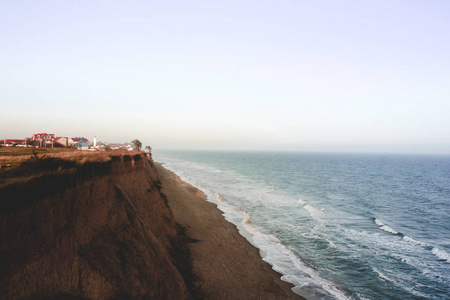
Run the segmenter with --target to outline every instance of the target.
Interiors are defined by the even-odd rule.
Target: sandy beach
[[[160,164],[156,162],[156,168],[163,187],[162,192],[167,196],[169,205],[175,217],[175,221],[185,228],[186,234],[191,241],[189,245],[194,273],[197,278],[195,283],[200,289],[200,295],[206,299],[304,299],[291,291],[292,285],[281,280],[281,275],[272,269],[270,265],[262,260],[257,249],[241,236],[235,226],[224,219],[222,213],[215,204],[208,202],[205,195],[198,189],[184,182],[176,175],[166,169]]]

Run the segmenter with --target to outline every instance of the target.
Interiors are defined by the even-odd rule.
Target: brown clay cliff
[[[83,162],[61,158],[46,158],[34,163],[36,168],[46,170],[38,174],[0,185],[0,299],[191,299],[192,295],[188,252],[183,234],[175,222],[164,195],[160,191],[160,183],[150,155],[142,153],[115,155],[103,160]]]

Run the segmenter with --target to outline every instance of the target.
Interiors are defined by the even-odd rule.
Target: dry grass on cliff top
[[[74,171],[80,166],[88,162],[103,162],[111,160],[111,156],[126,155],[132,155],[140,153],[140,151],[127,151],[123,150],[105,151],[84,151],[69,149],[59,149],[55,150],[43,148],[35,149],[11,148],[0,148],[0,187],[13,183],[27,180],[33,177],[39,176],[50,173],[69,173]]]
[[[34,158],[40,159],[47,158],[54,158],[77,161],[79,162],[90,161],[105,161],[109,160],[111,156],[120,155],[133,155],[142,152],[138,151],[115,150],[107,151],[83,151],[71,149],[57,148],[53,149],[49,148],[22,148],[0,147],[0,163],[4,164],[6,162],[22,162]]]

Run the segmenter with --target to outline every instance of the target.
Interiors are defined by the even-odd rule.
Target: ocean
[[[261,256],[282,274],[282,279],[295,285],[293,291],[309,299],[450,299],[450,156],[361,154],[287,153],[275,152],[154,151],[154,159],[178,175],[185,181],[201,189],[224,213],[226,219],[237,226],[241,234],[260,250]]]

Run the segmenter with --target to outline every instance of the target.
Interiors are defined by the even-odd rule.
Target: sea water
[[[240,233],[259,249],[263,259],[271,264],[275,270],[282,274],[282,279],[296,285],[292,290],[308,299],[450,299],[450,156],[284,153],[180,151],[156,151],[154,158],[183,179],[204,191],[209,200],[217,204],[227,220],[237,225]]]

